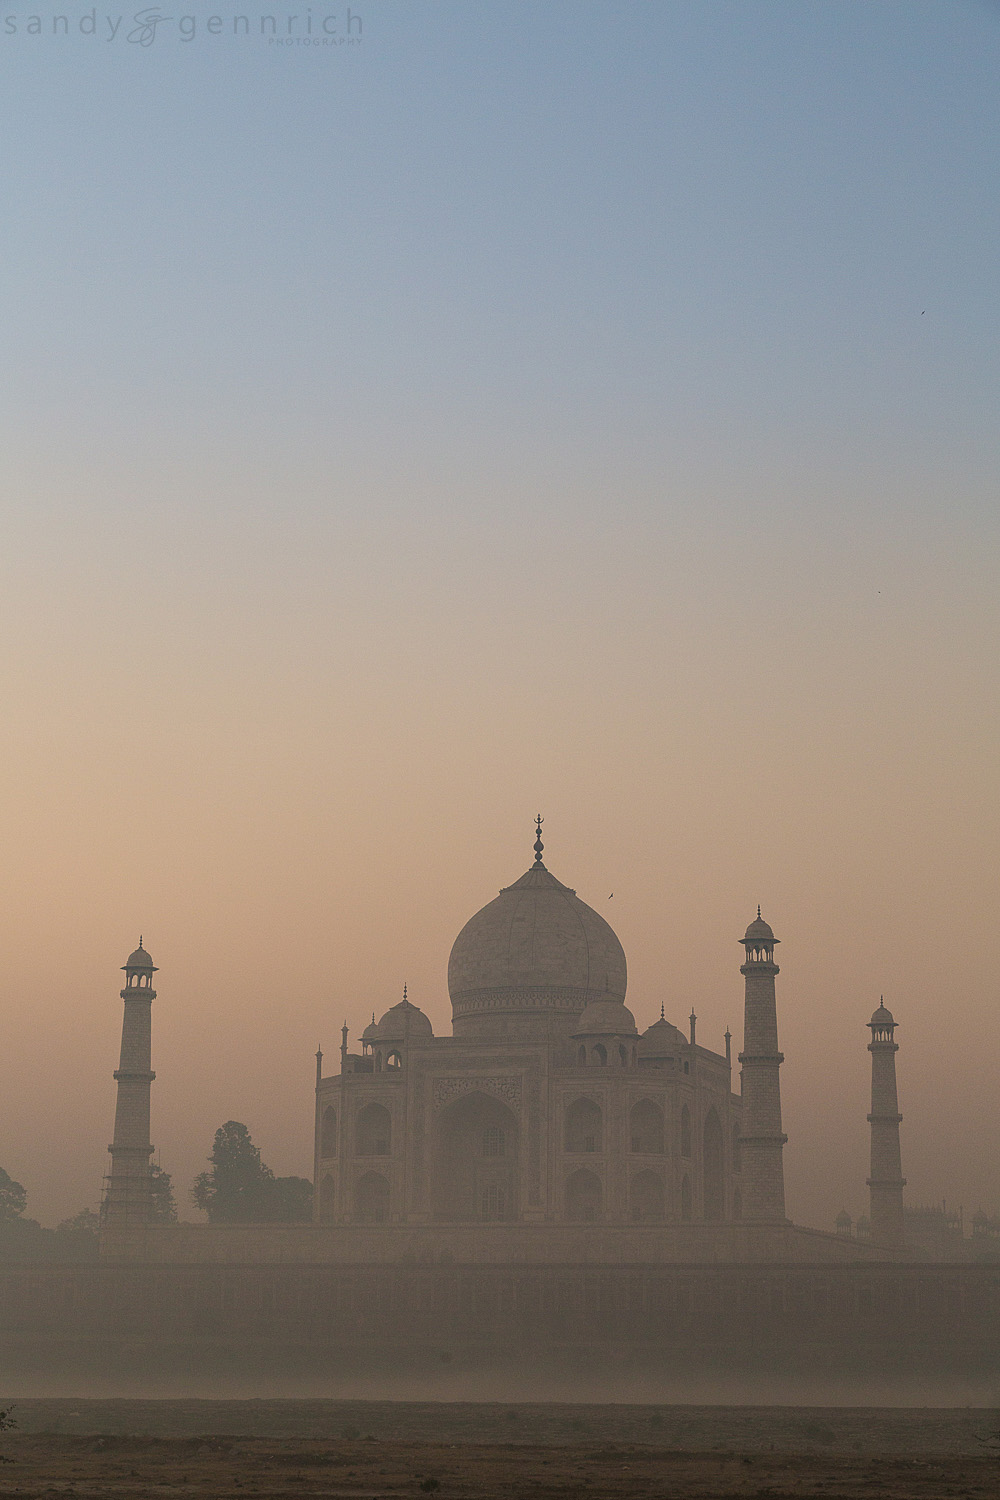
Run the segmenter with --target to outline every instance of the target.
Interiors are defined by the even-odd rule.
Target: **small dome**
[[[375,1019],[373,1011],[372,1020],[365,1028],[362,1034],[362,1040],[374,1040],[378,1038],[379,1032],[379,1026]]]
[[[748,927],[742,942],[752,945],[772,944],[778,941],[774,936],[773,931],[767,922],[762,919],[759,905],[757,918]]]
[[[835,1221],[837,1226],[843,1228],[851,1226],[853,1222],[850,1214],[843,1207],[838,1214]]]
[[[654,1058],[675,1056],[679,1048],[688,1046],[688,1040],[678,1028],[662,1017],[648,1028],[640,1037],[639,1051],[641,1056]]]
[[[140,938],[140,945],[128,958],[122,969],[143,969],[151,971],[156,971],[150,956],[144,949]]]
[[[381,1018],[375,1028],[367,1027],[365,1033],[365,1039],[376,1039],[382,1041],[404,1041],[411,1038],[433,1037],[432,1025],[420,1008],[415,1006],[405,999],[389,1009]]]
[[[880,1004],[873,1014],[869,1025],[881,1028],[894,1026],[895,1024],[892,1014],[884,1004],[884,1002],[880,997]]]
[[[637,1035],[637,1030],[634,1018],[630,1010],[621,1001],[599,999],[588,1003],[580,1017],[573,1036],[612,1036]]]

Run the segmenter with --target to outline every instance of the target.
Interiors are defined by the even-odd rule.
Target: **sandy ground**
[[[1000,1426],[997,1415],[987,1411],[534,1405],[528,1406],[312,1401],[21,1401],[15,1408],[19,1429],[0,1437],[0,1496],[158,1497],[187,1494],[209,1497],[393,1497],[511,1500],[580,1496],[685,1500],[689,1497],[865,1497],[1000,1497],[1000,1444],[991,1439]]]

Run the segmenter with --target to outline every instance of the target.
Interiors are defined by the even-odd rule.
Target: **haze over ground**
[[[154,1138],[182,1200],[223,1119],[245,1120],[276,1172],[311,1171],[313,1055],[408,993],[445,1032],[447,951],[466,919],[530,864],[533,814],[543,812],[547,865],[614,924],[630,961],[629,1002],[640,1026],[696,1011],[704,1045],[741,1032],[740,936],[759,902],[777,934],[789,1212],[819,1226],[866,1208],[868,1019],[882,992],[896,1015],[907,1198],[1000,1210],[997,1134],[997,191],[1000,13],[991,4],[408,4],[360,3],[351,46],[282,47],[170,24],[147,46],[79,34],[86,6],[4,3],[0,40],[4,270],[0,303],[3,738],[0,1164],[29,1188],[29,1212],[49,1223],[98,1199],[112,1120],[122,964],[142,933],[156,964]],[[29,34],[28,14],[69,16],[71,35]]]

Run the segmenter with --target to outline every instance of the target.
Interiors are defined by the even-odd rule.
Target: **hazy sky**
[[[403,988],[447,1032],[446,962],[458,928],[530,863],[533,814],[543,812],[548,866],[614,922],[630,961],[629,1001],[641,1026],[696,1009],[705,1045],[742,1026],[739,937],[759,902],[777,932],[789,1212],[827,1228],[840,1206],[866,1211],[868,1019],[882,992],[897,1016],[907,1198],[1000,1210],[998,1134],[998,303],[1000,6],[967,3],[428,3],[196,4],[145,6],[0,0],[0,312],[2,872],[0,1163],[29,1188],[29,1211],[47,1223],[98,1200],[112,1125],[122,963],[142,932],[159,970],[154,1018],[154,1139],[183,1201],[222,1120],[244,1119],[277,1172],[311,1172],[313,1053],[397,1000]],[[273,15],[293,44],[231,34],[235,15]]]

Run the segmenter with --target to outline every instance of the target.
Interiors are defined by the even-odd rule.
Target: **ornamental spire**
[[[541,865],[544,846],[541,839],[541,827],[544,820],[540,814],[536,816],[536,839],[534,844],[535,858],[535,864]]]

